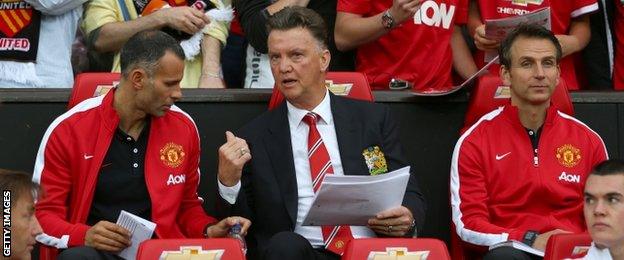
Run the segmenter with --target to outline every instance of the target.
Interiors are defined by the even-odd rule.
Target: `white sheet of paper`
[[[151,239],[153,233],[156,227],[156,224],[152,222],[137,216],[126,211],[122,210],[119,216],[116,224],[117,224],[127,229],[131,234],[131,245],[118,253],[118,256],[128,260],[132,259],[132,260],[136,259],[136,257],[140,243],[146,240]]]
[[[458,91],[463,88],[469,83],[476,79],[479,76],[487,74],[489,67],[498,62],[498,56],[495,56],[492,60],[485,65],[478,71],[472,75],[461,84],[458,86],[454,86],[449,90],[441,90],[443,91],[429,89],[424,91],[419,91],[415,89],[411,93],[417,96],[442,96],[451,94]]]
[[[372,176],[354,175],[345,175],[341,176],[329,175],[325,176],[324,180],[307,215],[304,219],[302,225],[307,226],[330,225],[348,225],[363,226],[367,225],[367,221],[381,211],[400,206],[402,202],[410,175],[410,167],[409,166],[384,174]]]
[[[495,244],[489,247],[489,251],[499,247],[511,247],[539,256],[544,257],[544,252],[531,247],[521,242],[513,240],[508,240],[510,241],[506,241],[496,244]]]

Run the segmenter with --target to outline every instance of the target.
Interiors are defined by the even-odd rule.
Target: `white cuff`
[[[241,184],[240,179],[234,186],[230,187],[223,185],[218,179],[218,187],[220,196],[229,203],[231,204],[235,204],[236,200],[237,197],[241,187]]]

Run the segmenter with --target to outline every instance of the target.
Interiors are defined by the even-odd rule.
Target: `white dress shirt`
[[[307,139],[308,139],[309,126],[302,120],[309,111],[297,108],[287,101],[288,118],[290,130],[292,147],[298,191],[298,207],[296,223],[294,231],[309,240],[313,247],[320,247],[324,245],[321,228],[317,226],[301,226],[304,218],[309,210],[314,199],[314,193],[312,185],[308,155]],[[320,116],[317,127],[329,154],[335,175],[344,175],[331,108],[329,95],[327,91],[321,103],[311,111]],[[228,187],[218,182],[220,196],[231,204],[234,204],[241,186],[240,181],[234,186]],[[376,237],[375,233],[370,229],[364,226],[351,226],[352,233],[355,238],[370,237]]]

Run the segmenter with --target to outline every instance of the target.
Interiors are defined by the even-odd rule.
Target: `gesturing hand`
[[[230,131],[226,131],[226,143],[221,146],[218,151],[219,156],[218,173],[218,180],[224,185],[230,187],[235,185],[240,181],[242,174],[242,170],[246,162],[252,159],[249,148],[245,140],[235,136]]]
[[[118,252],[131,245],[130,237],[131,235],[129,231],[122,227],[116,224],[106,221],[100,221],[86,231],[85,240],[85,245],[100,250],[114,252]]]

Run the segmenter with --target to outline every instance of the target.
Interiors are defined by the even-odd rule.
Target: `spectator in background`
[[[132,36],[138,32],[151,29],[161,29],[166,30],[175,36],[187,34],[192,35],[201,30],[204,34],[201,45],[201,55],[190,61],[186,60],[184,75],[181,85],[184,88],[225,88],[221,73],[220,55],[222,47],[225,43],[229,27],[227,22],[210,21],[208,17],[204,15],[204,11],[186,5],[186,0],[184,6],[176,6],[174,1],[169,1],[172,8],[163,8],[150,13],[151,9],[145,1],[137,0],[92,0],[87,5],[82,26],[88,40],[97,51],[102,53],[111,52],[116,53],[111,71],[120,72],[120,65],[118,53],[124,43]],[[203,2],[206,8],[214,7],[222,9],[229,4],[229,0],[225,2],[218,0],[211,0],[211,2]],[[193,0],[190,4],[197,2]]]
[[[620,260],[624,259],[624,162],[620,160],[608,160],[597,165],[587,179],[584,191],[585,197],[584,210],[584,214],[587,224],[587,228],[593,240],[592,246],[588,252],[584,259],[593,260]]]
[[[223,77],[227,88],[242,88],[244,83],[246,66],[245,63],[245,54],[247,46],[247,41],[242,31],[238,18],[235,17],[230,24],[230,30],[228,34],[227,42],[221,53],[221,62],[223,73]],[[237,15],[236,12],[233,14]]]
[[[82,5],[88,0],[20,0],[16,3],[21,3],[18,8],[14,9],[16,16],[6,17],[2,21],[0,36],[3,40],[3,47],[0,51],[0,87],[41,88],[45,87],[54,88],[72,88],[74,76],[72,71],[71,56],[71,49],[75,36],[78,23],[83,11]],[[14,44],[7,44],[9,38],[15,39]],[[24,47],[24,42],[28,42],[28,47]],[[13,48],[12,52],[4,48]],[[3,12],[9,11],[5,8]]]
[[[336,0],[279,0],[275,1],[267,0],[238,0],[233,3],[239,15],[241,24],[250,45],[247,51],[247,69],[245,87],[250,88],[260,87],[263,88],[273,88],[274,82],[271,73],[267,55],[267,45],[268,33],[266,28],[267,20],[276,12],[287,6],[297,6],[306,7],[313,10],[321,15],[328,27],[329,32],[328,47],[332,57],[329,69],[331,71],[354,71],[354,52],[341,52],[336,47],[333,35],[334,27],[336,16]]]
[[[4,198],[10,197],[10,225],[11,245],[9,259],[31,260],[31,252],[36,244],[35,237],[42,233],[41,227],[34,214],[34,200],[37,196],[38,190],[38,186],[32,182],[29,173],[0,169],[0,189],[3,193]],[[5,219],[6,209],[3,208],[3,219]],[[6,205],[6,200],[3,204]]]
[[[582,189],[584,181],[594,166],[607,158],[606,148],[600,136],[580,121],[557,110],[555,106],[550,106],[550,99],[560,77],[559,61],[561,57],[561,47],[552,32],[538,25],[523,24],[513,31],[502,42],[499,51],[501,66],[500,74],[504,84],[510,87],[511,97],[510,103],[487,114],[461,136],[454,149],[451,168],[451,195],[452,217],[458,236],[465,242],[480,246],[489,246],[510,240],[520,241],[543,252],[550,235],[567,232],[579,233],[585,231],[582,209]],[[529,254],[511,247],[500,247],[487,253],[483,259],[533,259]]]
[[[391,78],[401,79],[412,83],[415,89],[441,91],[450,89],[453,85],[451,74],[453,66],[462,78],[467,78],[477,70],[459,27],[466,22],[467,12],[467,0],[382,0],[339,0],[337,6],[338,13],[336,19],[335,38],[338,49],[344,51],[357,49],[356,70],[365,73],[373,89],[387,89]]]
[[[129,231],[116,224],[121,209],[156,223],[155,236],[159,238],[185,238],[224,237],[230,226],[238,222],[242,224],[244,234],[250,223],[246,219],[234,217],[218,221],[205,213],[198,196],[200,143],[196,125],[188,115],[173,104],[181,97],[180,85],[184,68],[184,53],[176,40],[162,31],[144,31],[134,35],[125,43],[121,51],[121,79],[119,85],[105,95],[87,100],[59,117],[50,126],[44,135],[36,160],[33,177],[33,182],[42,184],[44,192],[36,206],[36,213],[45,233],[36,239],[44,245],[41,250],[47,257],[54,253],[53,247],[63,250],[58,259],[107,259],[128,246],[130,242]]]
[[[573,54],[579,52],[586,46],[589,41],[591,34],[588,14],[598,10],[598,3],[594,0],[550,1],[499,0],[470,0],[470,6],[468,28],[470,33],[473,37],[477,48],[480,50],[475,57],[475,61],[480,68],[484,63],[484,51],[496,51],[500,42],[486,38],[484,21],[487,19],[495,19],[513,16],[520,14],[525,14],[538,9],[546,7],[551,7],[551,30],[555,34],[561,45],[563,58],[561,62],[561,75],[570,90],[580,90],[576,74]],[[491,66],[489,72],[498,74],[500,66]]]
[[[614,41],[613,20],[616,9],[615,3],[621,0],[598,0],[599,10],[593,13],[588,15],[589,17],[591,36],[587,45],[582,51],[582,64],[577,63],[576,69],[584,69],[583,73],[577,75],[579,76],[585,76],[587,80],[587,90],[612,90],[613,88]]]
[[[615,53],[614,66],[613,81],[614,89],[619,90],[624,90],[624,1],[615,1],[616,8],[615,13],[615,20],[614,18],[615,27],[614,31],[615,37]]]

